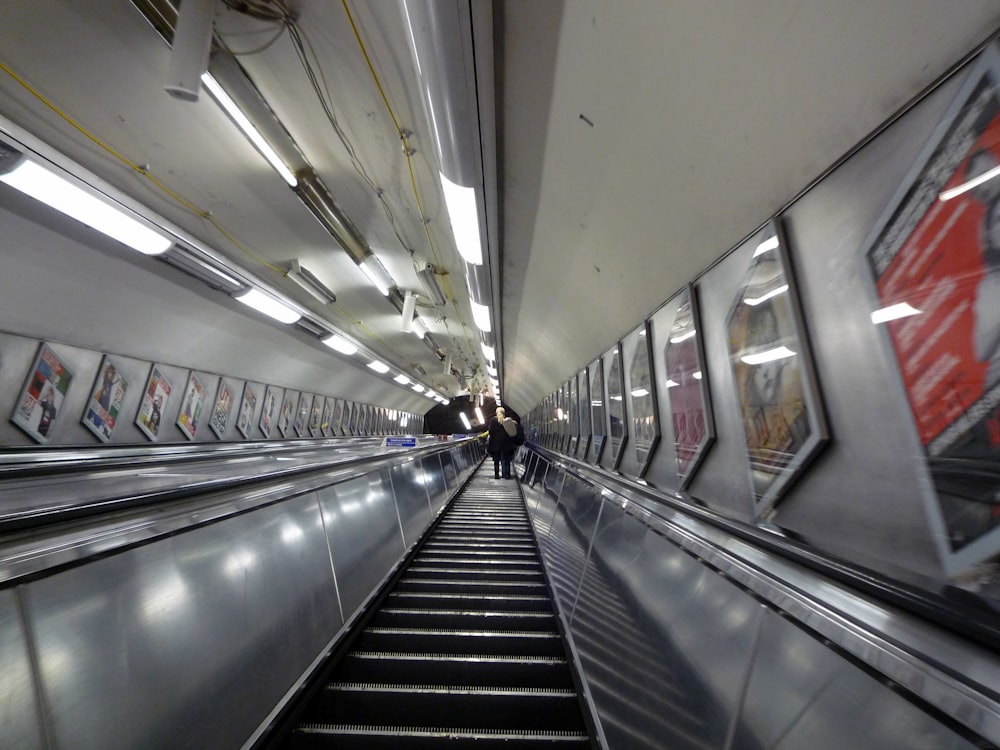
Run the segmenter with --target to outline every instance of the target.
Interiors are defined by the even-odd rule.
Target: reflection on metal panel
[[[18,613],[15,595],[11,590],[0,591],[0,723],[3,747],[12,750],[31,750],[42,745],[42,739],[37,728],[37,715],[27,648]]]
[[[444,478],[449,489],[453,489],[457,487],[458,481],[458,472],[454,460],[455,452],[449,452],[440,454]]]
[[[447,500],[448,496],[448,490],[441,461],[441,454],[419,459],[419,472],[428,494],[432,515],[436,515]]]
[[[743,718],[733,745],[735,750],[755,750],[760,746],[785,750],[803,747],[820,750],[860,747],[873,750],[911,750],[915,748],[970,749],[974,746],[937,722],[884,684],[838,656],[808,634],[768,610],[743,710]]]
[[[404,544],[396,511],[388,471],[383,471],[330,486],[319,492],[345,618],[350,618],[368,595],[403,554]]]
[[[42,684],[52,716],[57,746],[79,748],[141,747],[145,749],[189,747],[239,747],[341,625],[315,496],[307,495],[74,568],[29,584],[26,600],[34,623]],[[213,704],[207,696],[224,697]]]
[[[689,663],[688,655],[674,643],[669,627],[656,616],[660,613],[646,609],[647,603],[661,604],[679,592],[662,588],[655,573],[660,549],[649,543],[651,534],[644,525],[626,515],[608,500],[598,526],[572,624],[574,641],[580,651],[588,681],[610,748],[701,748],[722,746],[731,712],[721,708],[704,685],[697,664]],[[739,663],[734,664],[734,680],[739,680]]]
[[[552,523],[547,549],[547,559],[550,582],[558,604],[567,620],[571,619],[578,590],[583,573],[590,540],[601,506],[600,497],[591,485],[586,484],[575,478],[567,476]]]
[[[405,546],[408,550],[426,529],[431,520],[431,515],[426,490],[422,481],[422,475],[416,462],[408,462],[392,467],[391,472],[392,487],[403,533]]]

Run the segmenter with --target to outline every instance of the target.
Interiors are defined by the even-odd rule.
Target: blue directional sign
[[[384,438],[383,447],[390,447],[411,448],[416,447],[416,438],[412,436],[388,436]]]

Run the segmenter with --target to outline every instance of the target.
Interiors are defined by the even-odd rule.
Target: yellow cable
[[[287,271],[268,262],[253,252],[216,221],[208,211],[200,208],[167,186],[157,177],[141,166],[134,162],[90,132],[78,122],[48,99],[7,65],[0,60],[0,68],[49,109],[84,136],[103,150],[138,174],[147,179],[157,188],[181,206],[208,222],[236,247],[262,265],[284,276]]]
[[[428,244],[436,263],[440,266],[440,261],[437,250],[429,231],[416,182],[412,159],[407,141],[407,137],[400,125],[375,69],[346,0],[340,0],[362,54],[375,84],[399,137],[403,144],[403,151],[406,158],[412,189]],[[459,309],[456,305],[455,310],[460,323],[468,331],[468,327]],[[450,283],[446,281],[451,292]],[[445,325],[447,330],[447,321]]]

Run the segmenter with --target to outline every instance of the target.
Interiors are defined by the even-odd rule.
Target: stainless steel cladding
[[[404,556],[406,549],[432,520],[431,503],[439,508],[456,487],[446,488],[439,458],[431,452],[418,461],[403,455],[387,457],[379,469],[333,470],[325,486],[302,489],[303,480],[282,479],[286,498],[257,507],[244,506],[249,489],[206,498],[202,512],[188,505],[189,527],[168,529],[149,542],[136,544],[131,537],[115,552],[116,534],[128,534],[135,524],[95,520],[83,555],[70,567],[32,570],[29,577],[11,579],[0,593],[0,713],[4,748],[71,747],[80,749],[209,747],[238,748],[248,741],[343,632],[346,623]],[[162,508],[134,514],[133,522],[153,527]],[[441,450],[468,454],[459,444]],[[56,555],[51,562],[61,566],[66,560]]]
[[[633,485],[559,461],[549,463],[541,479],[538,467],[551,459],[528,455],[524,466],[532,479],[522,484],[560,613],[568,631],[604,739],[610,749],[728,747],[747,750],[762,748],[971,748],[1000,740],[999,659],[996,653],[956,638],[892,607],[874,603],[837,584],[633,491]],[[954,729],[961,724],[973,741]]]

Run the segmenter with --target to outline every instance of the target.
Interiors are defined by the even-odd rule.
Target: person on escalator
[[[506,417],[505,410],[499,406],[496,410],[496,416],[490,419],[487,428],[488,437],[487,446],[487,452],[493,457],[495,478],[511,479],[511,462],[518,445],[514,441],[518,425],[516,421]]]

